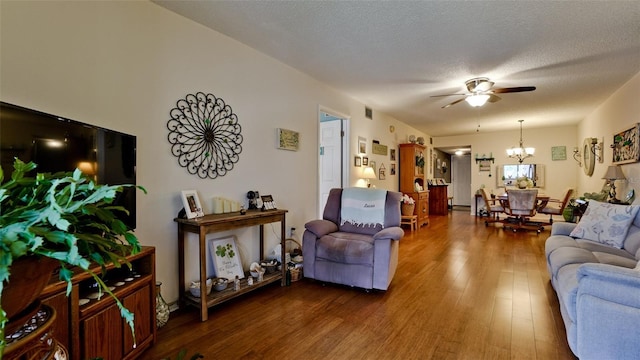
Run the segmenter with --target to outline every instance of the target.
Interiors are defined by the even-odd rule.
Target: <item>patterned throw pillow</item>
[[[640,208],[639,206],[629,205],[619,205],[599,202],[591,200],[584,214],[578,224],[569,236],[591,240],[617,248],[622,248],[629,228]]]

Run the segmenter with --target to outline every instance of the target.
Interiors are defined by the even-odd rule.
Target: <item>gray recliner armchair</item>
[[[322,220],[313,220],[304,225],[306,229],[303,236],[303,250],[304,276],[321,281],[368,289],[386,290],[395,274],[398,261],[399,241],[405,233],[400,227],[401,211],[400,212],[401,193],[374,189],[352,188],[350,189],[332,189],[329,193]],[[349,197],[355,191],[360,197],[360,202],[354,201]],[[364,213],[357,209],[359,205],[364,209]]]

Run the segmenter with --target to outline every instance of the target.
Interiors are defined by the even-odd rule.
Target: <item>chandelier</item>
[[[525,148],[523,145],[522,134],[522,122],[525,120],[517,120],[520,124],[520,134],[519,147],[513,147],[507,150],[507,155],[511,158],[516,158],[520,164],[525,159],[534,156],[535,149],[533,147],[529,147]]]

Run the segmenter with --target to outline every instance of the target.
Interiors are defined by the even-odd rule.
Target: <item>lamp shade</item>
[[[611,165],[613,166],[608,166],[607,170],[604,176],[603,175],[603,179],[612,180],[616,180],[625,179],[625,177],[620,166],[618,165]]]
[[[375,179],[376,177],[375,173],[372,167],[365,167],[363,173],[363,178],[366,179]]]

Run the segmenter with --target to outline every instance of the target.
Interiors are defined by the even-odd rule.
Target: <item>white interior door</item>
[[[349,149],[346,145],[346,135],[347,119],[341,116],[334,115],[322,110],[320,112],[319,139],[319,191],[318,212],[319,218],[322,215],[329,192],[333,188],[340,188],[344,186],[347,174],[344,149]]]
[[[454,205],[471,206],[471,154],[458,156],[452,156],[451,172],[453,188],[453,199]]]

